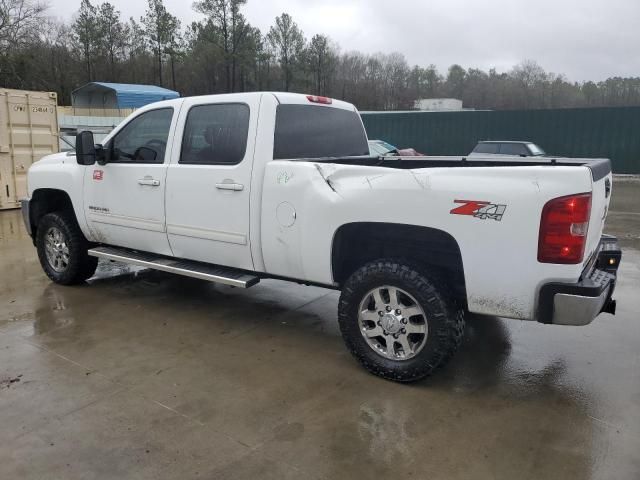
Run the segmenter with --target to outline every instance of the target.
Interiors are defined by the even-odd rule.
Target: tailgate
[[[584,258],[585,261],[589,260],[598,247],[600,241],[608,211],[613,186],[611,171],[605,172],[592,169],[592,195],[591,212]]]

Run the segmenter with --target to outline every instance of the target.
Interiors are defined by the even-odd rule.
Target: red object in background
[[[93,180],[97,180],[99,181],[103,179],[103,171],[101,170],[94,170],[93,173]]]
[[[406,148],[404,149],[398,149],[398,155],[401,156],[425,156],[425,154],[416,151],[415,149],[411,148]]]

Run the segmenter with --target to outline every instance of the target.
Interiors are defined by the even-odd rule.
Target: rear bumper
[[[590,324],[601,312],[615,314],[616,302],[612,299],[617,277],[617,271],[621,257],[621,250],[615,237],[604,235],[601,240],[597,254],[588,264],[577,283],[566,283],[554,282],[543,285],[540,291],[538,310],[538,321],[542,323],[579,326]]]

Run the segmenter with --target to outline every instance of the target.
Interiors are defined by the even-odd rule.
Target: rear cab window
[[[339,108],[313,105],[287,104],[280,104],[277,108],[274,138],[273,159],[301,159],[335,157],[369,156],[369,148],[365,131],[357,111]]]

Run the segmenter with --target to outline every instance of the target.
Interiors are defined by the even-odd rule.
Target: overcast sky
[[[410,64],[428,65],[433,63],[443,72],[453,63],[486,69],[494,67],[503,72],[523,59],[534,59],[548,71],[565,74],[570,80],[601,80],[611,76],[640,76],[640,0],[249,0],[243,10],[250,23],[266,33],[277,15],[286,12],[292,16],[308,38],[317,33],[324,33],[339,44],[342,51],[357,50],[368,53],[397,51],[405,55]],[[191,9],[191,0],[164,0],[168,10],[186,24],[201,17]],[[146,11],[146,0],[110,0],[126,18],[132,16],[137,19]],[[49,0],[51,15],[70,20],[81,0]]]

